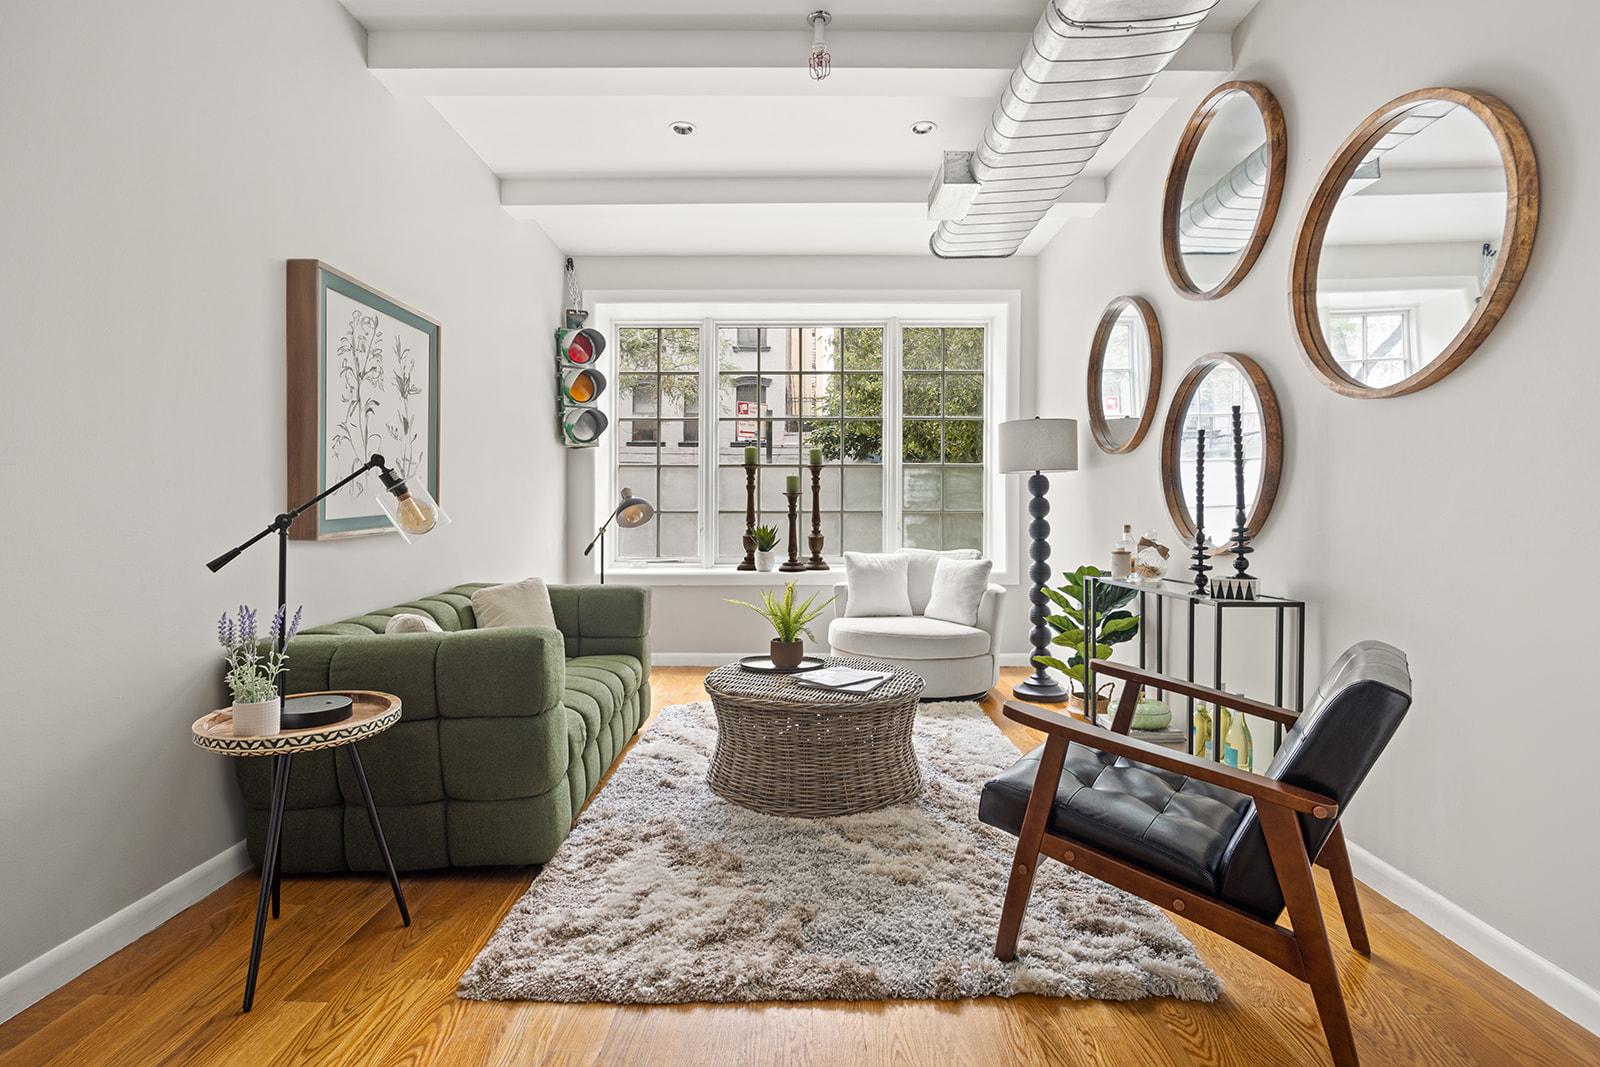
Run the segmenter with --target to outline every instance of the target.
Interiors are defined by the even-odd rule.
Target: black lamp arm
[[[623,509],[626,504],[619,504],[601,525],[598,532],[585,549],[583,555],[586,556],[590,555],[595,546],[604,534],[605,530]]]
[[[300,506],[280,515],[266,528],[243,543],[206,564],[209,570],[216,572],[229,563],[246,549],[274,532],[287,532],[295,519],[325,498],[343,488],[370,470],[377,468],[386,489],[397,496],[405,491],[405,484],[387,464],[384,455],[374,453],[368,461],[350,474]]]

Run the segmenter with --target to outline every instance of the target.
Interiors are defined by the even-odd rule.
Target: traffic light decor
[[[568,311],[567,326],[556,331],[556,365],[559,430],[562,442],[569,447],[593,447],[609,423],[598,405],[598,400],[606,388],[606,378],[595,365],[605,350],[606,342],[600,331],[581,327],[585,313]]]

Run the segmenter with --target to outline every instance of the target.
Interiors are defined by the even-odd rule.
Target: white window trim
[[[701,329],[702,398],[715,393],[714,328],[759,325],[885,326],[885,359],[895,370],[885,389],[884,442],[886,455],[898,455],[900,423],[899,358],[902,326],[985,326],[985,554],[995,564],[991,581],[1015,585],[1020,569],[1016,481],[996,471],[999,423],[1018,417],[1022,334],[1020,290],[723,292],[590,290],[583,293],[593,326],[606,336],[607,348],[600,369],[619,384],[617,331],[622,325],[689,326]],[[698,520],[699,565],[619,566],[608,538],[605,568],[608,577],[649,585],[771,585],[775,574],[738,571],[727,565],[709,565],[714,535],[704,506]],[[600,400],[612,427],[602,436],[594,464],[593,503],[594,529],[609,516],[619,489],[620,388],[608,388]],[[897,541],[904,535],[897,482],[884,477],[885,532]],[[842,569],[794,574],[801,586],[828,585],[844,580]],[[718,405],[702,402],[699,416],[702,441],[714,441]],[[716,464],[700,463],[702,501],[715,502]]]

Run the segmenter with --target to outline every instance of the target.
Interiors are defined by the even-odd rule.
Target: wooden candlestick
[[[1245,507],[1244,470],[1244,449],[1240,406],[1234,405],[1232,409],[1236,487],[1236,521],[1233,538],[1235,558],[1234,566],[1236,579],[1250,579],[1247,556],[1254,550],[1248,545],[1251,537],[1248,528],[1248,518]]]
[[[829,565],[823,560],[821,552],[824,545],[824,540],[821,529],[820,508],[820,477],[822,469],[822,463],[808,464],[812,473],[812,496],[811,533],[807,540],[811,555],[805,565],[807,570],[830,570]]]
[[[1193,555],[1194,563],[1191,568],[1195,573],[1196,595],[1206,596],[1208,581],[1205,573],[1213,569],[1209,566],[1203,526],[1204,501],[1203,490],[1205,455],[1205,430],[1201,428],[1198,432],[1195,509],[1195,519],[1196,531]]]
[[[752,533],[756,520],[755,500],[756,496],[756,478],[757,464],[745,463],[747,491],[746,527],[743,536],[743,543],[745,550],[745,557],[736,569],[740,571],[756,571],[754,555],[756,546]]]
[[[797,490],[789,490],[784,492],[787,503],[789,531],[788,542],[788,559],[777,568],[782,572],[804,572],[808,567],[799,559],[799,540],[798,503],[801,493]]]

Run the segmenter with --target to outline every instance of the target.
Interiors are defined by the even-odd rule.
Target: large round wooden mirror
[[[1194,540],[1197,499],[1203,504],[1204,531],[1209,543],[1224,544],[1235,525],[1237,504],[1233,406],[1239,406],[1243,452],[1243,497],[1250,535],[1259,534],[1275,500],[1282,468],[1283,428],[1273,389],[1259,365],[1247,356],[1217,351],[1198,358],[1186,371],[1171,402],[1163,433],[1161,469],[1165,496],[1172,523],[1186,540]],[[1200,431],[1205,430],[1203,472],[1197,463]]]
[[[1153,307],[1140,296],[1121,296],[1112,301],[1103,313],[1093,338],[1088,371],[1088,397],[1091,431],[1101,450],[1113,454],[1131,452],[1143,439],[1151,425],[1159,401],[1162,366],[1162,341]]]
[[[1298,341],[1316,376],[1335,392],[1360,399],[1408,395],[1440,380],[1465,361],[1497,323],[1520,283],[1534,239],[1538,209],[1538,178],[1530,141],[1517,118],[1498,98],[1472,91],[1434,87],[1398,97],[1375,112],[1345,141],[1323,173],[1302,220],[1293,253],[1291,303]]]
[[[1233,80],[1218,87],[1202,101],[1183,132],[1166,182],[1163,209],[1163,259],[1173,288],[1189,299],[1215,299],[1230,291],[1241,282],[1260,254],[1276,215],[1286,172],[1286,134],[1281,110],[1271,92],[1258,82]]]

